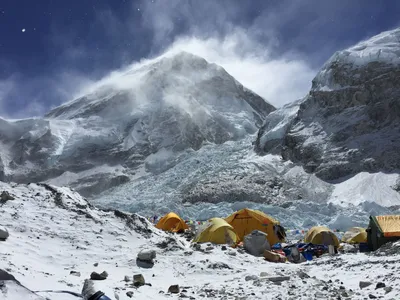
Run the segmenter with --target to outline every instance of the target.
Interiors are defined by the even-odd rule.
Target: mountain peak
[[[168,53],[151,61],[134,65],[122,72],[115,72],[95,85],[86,95],[54,109],[44,117],[68,119],[80,117],[99,116],[109,118],[113,116],[122,117],[118,114],[109,114],[111,104],[113,111],[119,111],[118,107],[124,108],[121,113],[127,114],[146,104],[164,103],[175,104],[186,108],[191,107],[190,114],[200,106],[205,105],[218,106],[221,110],[224,103],[229,107],[236,102],[237,109],[246,103],[262,118],[269,114],[275,108],[259,96],[245,88],[221,67],[213,63],[207,62],[204,58],[185,51],[173,53]]]
[[[43,181],[53,177],[62,176],[69,180],[78,172],[85,172],[107,163],[121,166],[116,176],[111,177],[103,172],[87,172],[85,177],[88,181],[80,192],[89,195],[101,192],[106,185],[113,186],[126,182],[131,177],[126,174],[143,163],[146,158],[155,153],[178,153],[188,150],[198,150],[208,144],[220,144],[230,141],[244,140],[250,134],[254,134],[261,125],[265,117],[275,108],[258,95],[245,88],[222,68],[188,52],[169,53],[153,60],[134,65],[122,71],[113,73],[99,82],[85,95],[52,110],[46,115],[44,120],[32,120],[24,124],[17,122],[15,131],[8,130],[6,143],[11,149],[4,157],[0,157],[0,176],[9,180],[23,181],[27,178]],[[147,162],[146,167],[155,172],[159,172],[158,167]],[[24,174],[22,170],[25,164],[32,168]]]
[[[379,70],[379,66],[386,69],[386,66],[396,66],[400,64],[400,27],[393,30],[383,32],[366,40],[360,42],[346,49],[336,52],[324,65],[321,70],[316,76],[313,81],[313,90],[318,90],[325,91],[342,88],[346,84],[348,84],[349,80],[348,76],[344,81],[343,79],[347,73],[354,77],[354,72],[358,72],[357,69],[364,68],[371,64],[376,64],[372,67]],[[346,74],[342,72],[339,74],[335,71],[339,69],[346,70]],[[342,81],[348,82],[344,84]]]

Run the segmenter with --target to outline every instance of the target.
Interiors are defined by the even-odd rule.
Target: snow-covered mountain
[[[0,120],[0,180],[24,183],[43,181],[53,185],[72,187],[98,206],[117,208],[146,215],[161,214],[174,210],[185,218],[202,219],[217,216],[225,216],[238,209],[248,207],[263,209],[284,222],[286,227],[305,228],[319,223],[346,230],[351,225],[365,225],[369,214],[392,213],[400,206],[400,184],[398,168],[399,104],[399,84],[396,79],[399,74],[397,62],[400,46],[398,40],[400,29],[380,35],[334,55],[315,78],[312,89],[305,97],[276,110],[263,99],[245,88],[220,67],[188,53],[168,55],[140,63],[112,74],[95,85],[83,96],[54,109],[41,119],[12,120]]]
[[[381,172],[398,174],[400,166],[400,28],[395,30],[382,33],[345,50],[336,52],[327,62],[314,79],[310,93],[302,100],[270,115],[259,133],[255,149],[262,153],[280,153],[284,159],[300,163],[306,171],[314,173],[323,180],[338,180],[343,181],[345,176],[353,176],[361,172]],[[286,119],[278,118],[285,112]]]
[[[275,108],[260,97],[244,87],[222,68],[190,53],[183,52],[170,56],[166,55],[154,60],[132,66],[101,81],[86,95],[52,110],[42,119],[30,119],[13,121],[0,119],[0,180],[22,182],[35,182],[58,178],[56,182],[74,187],[84,195],[95,195],[106,189],[129,181],[132,176],[138,174],[138,167],[146,162],[145,171],[157,173],[165,171],[157,165],[144,160],[151,155],[172,155],[188,149],[197,150],[208,143],[221,144],[230,140],[240,140],[257,131],[266,116]]]

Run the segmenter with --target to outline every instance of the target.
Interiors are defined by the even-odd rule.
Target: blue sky
[[[144,58],[154,57],[171,48],[181,48],[203,56],[207,59],[223,65],[229,72],[269,101],[278,106],[306,93],[310,85],[310,81],[323,63],[335,52],[373,35],[399,26],[400,1],[394,0],[377,1],[367,0],[217,0],[151,0],[141,1],[73,0],[69,1],[53,0],[12,0],[0,2],[0,115],[8,117],[20,117],[40,115],[49,109],[72,98],[88,85],[112,71]]]

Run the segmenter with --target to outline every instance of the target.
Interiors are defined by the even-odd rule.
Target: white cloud
[[[167,3],[163,1],[144,1],[144,26],[151,29],[154,33],[153,40],[153,49],[155,54],[159,54],[160,49],[165,49],[169,52],[187,51],[202,57],[209,61],[220,65],[245,86],[258,94],[277,107],[293,101],[305,96],[311,86],[311,81],[318,71],[299,55],[293,55],[292,49],[288,49],[287,53],[276,53],[280,42],[278,28],[283,24],[298,17],[296,11],[299,5],[289,2],[285,5],[271,4],[269,9],[265,11],[249,25],[247,25],[247,30],[234,24],[233,20],[240,16],[242,8],[249,6],[245,4],[232,5],[227,1],[207,1],[191,3],[184,1],[172,0]],[[182,35],[175,37],[181,21],[188,23],[188,31]],[[285,10],[284,18],[276,17],[275,12],[279,12]]]
[[[289,52],[277,55],[276,50],[280,44],[278,24],[290,21],[297,10],[285,7],[286,14],[281,18],[276,18],[275,12],[286,6],[273,7],[247,25],[248,30],[235,25],[234,21],[241,13],[241,5],[228,5],[226,1],[208,1],[191,3],[184,1],[172,0],[167,3],[163,1],[142,1],[139,7],[143,17],[141,23],[136,22],[135,15],[139,6],[133,6],[131,17],[122,20],[110,10],[100,11],[94,28],[101,28],[108,38],[107,42],[116,45],[116,56],[125,63],[131,55],[130,51],[117,45],[128,41],[137,47],[136,37],[140,43],[149,43],[151,50],[147,51],[150,59],[161,54],[185,51],[195,54],[221,66],[245,86],[258,94],[277,107],[302,97],[307,93],[311,85],[311,81],[317,72],[308,62],[299,55],[295,56]],[[10,80],[0,86],[0,115],[5,112],[1,108],[9,107],[10,102],[5,100],[11,92],[20,103],[14,106],[15,112],[11,112],[12,116],[23,116],[42,115],[50,108],[72,99],[94,89],[108,80],[117,87],[132,86],[128,80],[123,80],[118,74],[127,68],[133,68],[129,62],[124,68],[111,73],[98,83],[94,83],[103,71],[102,66],[93,69],[90,74],[77,73],[75,64],[90,56],[97,55],[89,45],[73,43],[75,35],[60,35],[55,29],[53,42],[65,48],[61,56],[65,59],[65,68],[55,76],[47,74],[37,78]],[[142,40],[144,32],[151,32],[147,40]],[[181,31],[181,21],[185,24],[185,32]],[[147,60],[132,64],[139,66]],[[102,72],[95,72],[101,68]]]
[[[214,38],[208,38],[204,39],[193,37],[182,37],[177,39],[170,47],[167,52],[172,52],[186,51],[202,57],[211,62],[222,66],[234,77],[245,86],[252,90],[274,105],[278,107],[298,99],[305,96],[311,86],[311,82],[317,71],[313,69],[304,61],[289,54],[283,54],[279,57],[271,56],[267,47],[252,39],[245,31],[237,30],[222,39]]]
[[[209,62],[218,64],[245,86],[258,94],[276,107],[280,107],[288,103],[303,97],[307,94],[311,86],[311,82],[317,71],[311,68],[305,61],[289,52],[280,56],[271,56],[267,46],[258,42],[240,28],[223,38],[209,37],[210,38],[184,37],[177,38],[161,56],[168,56],[184,51],[203,57]],[[110,85],[114,88],[123,90],[130,89],[137,84],[132,80],[140,80],[140,77],[120,76],[125,72],[139,69],[144,65],[155,61],[151,59],[145,59],[140,62],[136,62],[119,70],[112,72],[101,80],[93,84],[86,85],[81,91],[81,95],[92,92],[101,86]]]

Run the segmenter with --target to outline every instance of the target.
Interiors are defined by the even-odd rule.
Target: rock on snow
[[[374,256],[362,254],[350,254],[323,258],[302,264],[275,264],[233,249],[229,251],[237,254],[233,256],[219,246],[205,252],[193,250],[189,243],[182,237],[160,231],[145,219],[137,215],[131,215],[116,211],[104,211],[93,207],[76,193],[68,189],[34,184],[24,185],[10,185],[0,182],[0,188],[13,192],[15,200],[4,203],[0,208],[2,226],[9,228],[10,236],[0,247],[0,269],[5,269],[15,276],[23,285],[34,291],[53,290],[81,291],[84,279],[89,278],[95,268],[100,268],[108,273],[108,277],[101,281],[95,281],[96,287],[104,292],[112,298],[129,299],[133,296],[139,299],[169,299],[168,291],[173,292],[169,287],[178,285],[180,293],[197,298],[206,297],[217,299],[234,299],[242,297],[249,299],[275,299],[279,297],[283,299],[313,299],[318,296],[324,299],[334,299],[346,293],[353,299],[362,299],[368,296],[375,285],[359,290],[359,281],[383,282],[394,289],[379,289],[373,291],[374,295],[389,299],[400,292],[400,280],[394,275],[399,273],[400,259],[398,254],[387,256]],[[136,265],[136,257],[142,250],[155,249],[157,259],[152,269],[141,268]],[[42,292],[39,296],[61,299],[76,299],[73,295]],[[135,288],[129,278],[140,273],[143,277],[145,285]],[[180,245],[181,247],[157,248],[164,241]],[[10,290],[7,295],[0,291],[1,299],[16,299]],[[273,282],[268,278],[285,278],[285,281]],[[80,277],[71,275],[71,271],[82,273]],[[214,264],[228,266],[223,268],[213,268]],[[313,276],[305,278],[300,270]],[[247,276],[255,279],[246,281]],[[98,267],[94,267],[94,262],[98,262]],[[129,273],[128,282],[124,280]],[[261,273],[268,276],[259,277]],[[374,272],[369,271],[373,266]]]

